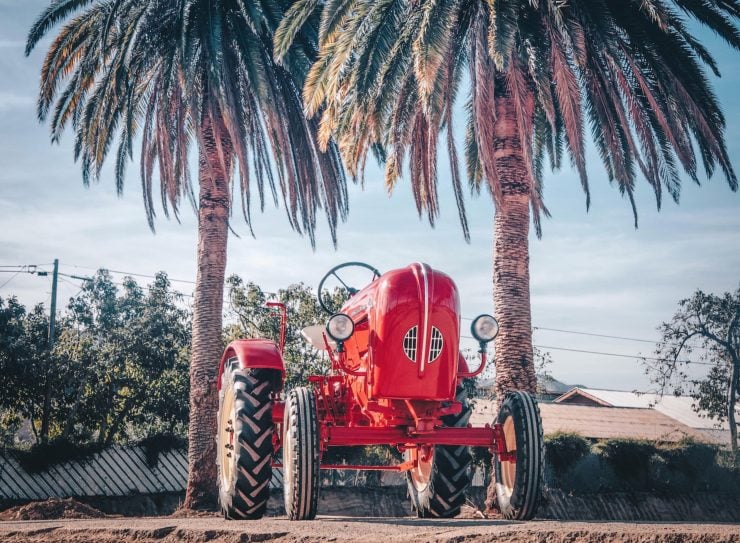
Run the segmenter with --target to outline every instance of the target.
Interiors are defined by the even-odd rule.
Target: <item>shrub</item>
[[[622,439],[609,439],[598,444],[595,451],[614,471],[618,476],[626,481],[647,481],[651,460],[657,450],[655,444],[644,440]]]
[[[582,459],[590,452],[591,448],[590,442],[585,438],[576,433],[560,432],[556,432],[545,437],[546,461],[552,468],[555,475],[559,477],[563,475]]]
[[[665,461],[668,469],[686,474],[688,476],[694,476],[704,471],[709,467],[716,463],[717,449],[715,446],[699,442],[690,439],[686,439],[677,443],[662,446],[659,450],[659,454]]]
[[[93,455],[101,450],[100,446],[94,443],[90,444],[76,444],[64,439],[60,438],[44,444],[41,443],[32,445],[29,449],[23,449],[15,450],[14,454],[21,466],[29,473],[35,473],[47,470],[49,467],[67,462],[76,461],[83,461],[88,459]]]
[[[716,459],[717,464],[722,467],[730,469],[735,470],[736,473],[740,474],[740,451],[733,454],[733,452],[729,450],[724,449],[718,451]]]
[[[600,442],[587,449],[588,442],[577,434],[551,434],[545,438],[547,456],[546,481],[549,486],[569,492],[581,493],[639,491],[655,492],[673,494],[683,494],[700,491],[725,492],[736,495],[740,490],[740,469],[734,466],[731,452],[712,445],[687,439],[676,443],[655,444],[647,441],[623,439],[612,439]]]

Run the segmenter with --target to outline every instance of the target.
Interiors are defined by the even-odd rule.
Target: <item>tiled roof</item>
[[[698,429],[709,429],[730,430],[725,422],[720,424],[715,420],[702,415],[693,410],[694,400],[688,396],[681,396],[665,395],[661,397],[655,394],[646,394],[634,392],[585,388],[575,388],[554,401],[558,403],[564,403],[578,395],[593,400],[597,403],[613,407],[640,408],[647,408],[652,407],[656,410],[688,426]],[[740,420],[740,408],[737,416]]]
[[[619,438],[645,439],[655,441],[674,442],[689,438],[704,442],[719,442],[715,438],[699,430],[690,427],[654,409],[640,408],[597,407],[563,404],[539,403],[545,435],[559,431],[574,432],[588,438],[596,439]],[[482,425],[493,421],[495,413],[495,402],[488,400],[476,400],[471,421],[473,425]]]

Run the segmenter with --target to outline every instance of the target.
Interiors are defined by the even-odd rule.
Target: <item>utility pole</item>
[[[59,260],[55,258],[54,261],[52,284],[51,301],[48,344],[50,349],[53,348],[55,336],[55,325],[56,315],[57,293],[58,275],[59,265]]]
[[[44,399],[41,424],[41,442],[45,444],[48,440],[50,419],[51,415],[51,392],[49,384],[50,368],[52,357],[52,350],[54,345],[57,295],[57,291],[59,264],[59,260],[55,257],[53,270],[49,330],[48,345],[49,349],[46,367]]]

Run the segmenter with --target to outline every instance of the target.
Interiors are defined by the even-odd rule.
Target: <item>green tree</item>
[[[59,411],[63,409],[63,393],[72,377],[70,369],[56,354],[49,351],[48,342],[49,322],[47,312],[41,303],[29,311],[13,297],[6,300],[0,299],[0,409],[8,422],[28,420],[37,443],[47,442],[50,432],[56,431]],[[62,320],[56,329],[64,334],[65,325]]]
[[[698,412],[702,411],[722,422],[727,421],[730,432],[730,444],[733,452],[737,454],[737,423],[735,414],[740,396],[740,288],[734,292],[727,292],[721,295],[708,294],[698,290],[689,298],[681,300],[671,321],[662,323],[659,328],[662,338],[656,349],[656,360],[642,360],[647,372],[661,393],[672,392],[678,395],[688,392],[695,400],[694,408]],[[692,361],[692,354],[694,360],[711,365],[706,375],[697,377],[695,371],[689,371]]]
[[[190,328],[189,314],[181,306],[181,296],[173,291],[165,274],[159,273],[146,292],[131,278],[124,278],[122,292],[113,282],[108,272],[100,271],[83,286],[81,293],[70,300],[66,331],[62,336],[55,351],[59,357],[67,359],[76,370],[75,388],[69,394],[69,408],[65,419],[63,437],[67,439],[95,434],[99,445],[107,445],[117,440],[160,432],[183,432],[187,419],[187,363]]]
[[[275,310],[265,307],[265,303],[270,300],[282,302],[286,305],[288,315],[285,348],[283,355],[286,366],[286,387],[291,388],[295,386],[308,384],[308,376],[318,374],[326,374],[330,367],[330,362],[324,353],[315,349],[304,340],[300,333],[301,329],[308,326],[325,323],[328,317],[319,306],[316,295],[312,289],[301,283],[292,285],[278,291],[274,296],[264,292],[260,287],[251,282],[245,283],[240,277],[233,275],[227,279],[229,310],[235,322],[225,329],[227,342],[239,338],[269,338],[277,341],[279,337],[280,320],[276,316]],[[337,290],[334,295],[338,303],[341,295]]]
[[[468,231],[454,125],[456,99],[464,82],[467,86],[465,156],[469,184],[476,193],[486,186],[495,206],[493,271],[495,315],[501,327],[496,342],[496,396],[501,400],[510,389],[535,390],[530,302],[528,233],[531,219],[539,236],[541,215],[548,215],[543,199],[543,174],[547,157],[553,170],[560,167],[565,149],[580,176],[588,208],[589,190],[585,161],[584,131],[587,124],[609,178],[635,209],[634,190],[639,172],[649,182],[660,208],[664,191],[678,202],[682,169],[698,184],[699,160],[709,176],[720,167],[734,191],[738,184],[724,144],[725,120],[707,79],[705,66],[718,75],[716,61],[688,27],[686,18],[709,27],[735,48],[740,48],[739,1],[669,0],[416,0],[353,0],[331,1],[302,0],[294,4],[276,33],[276,53],[281,59],[303,21],[320,11],[318,59],[309,72],[303,94],[308,116],[320,116],[323,144],[335,137],[350,173],[360,176],[369,150],[385,161],[386,185],[392,190],[406,165],[419,213],[426,212],[432,225],[438,213],[437,172],[438,145],[446,145],[451,163],[451,179],[466,237]],[[443,130],[447,140],[438,141]]]
[[[221,347],[222,307],[228,231],[233,199],[241,200],[244,218],[251,225],[250,208],[255,184],[261,209],[267,192],[277,204],[277,187],[282,193],[291,226],[313,238],[318,208],[326,212],[332,237],[339,218],[346,214],[347,198],[342,167],[333,148],[321,153],[314,140],[317,122],[304,118],[298,93],[314,52],[310,29],[298,38],[281,66],[273,63],[271,35],[290,1],[255,3],[236,0],[53,0],[35,22],[28,37],[27,55],[54,26],[66,21],[49,48],[41,72],[38,115],[41,120],[50,119],[52,141],[58,141],[68,124],[75,133],[74,157],[80,162],[84,184],[100,178],[104,161],[114,147],[115,180],[119,194],[123,189],[126,165],[133,156],[134,142],[141,142],[140,161],[144,203],[150,225],[153,229],[155,168],[158,172],[164,214],[178,214],[182,199],[188,199],[198,211],[198,256],[190,370],[189,479],[184,507],[191,508],[215,504],[216,492],[215,442],[216,406],[214,359]],[[189,159],[192,146],[198,155],[197,197],[191,181]]]
[[[28,361],[25,350],[25,328],[24,323],[26,315],[26,309],[14,296],[6,299],[0,298],[0,408],[3,413],[3,419],[7,424],[14,425],[22,406],[27,403],[22,401],[21,394],[25,384],[22,378],[24,375],[23,370]],[[8,430],[4,423],[3,427],[4,433]]]

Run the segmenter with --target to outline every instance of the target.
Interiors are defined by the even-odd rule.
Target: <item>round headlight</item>
[[[490,315],[482,314],[474,319],[471,325],[471,333],[478,341],[486,343],[492,341],[497,336],[499,329],[496,319]]]
[[[353,334],[354,328],[354,324],[351,318],[347,314],[339,313],[332,316],[327,323],[326,329],[329,336],[336,341],[345,341]]]

